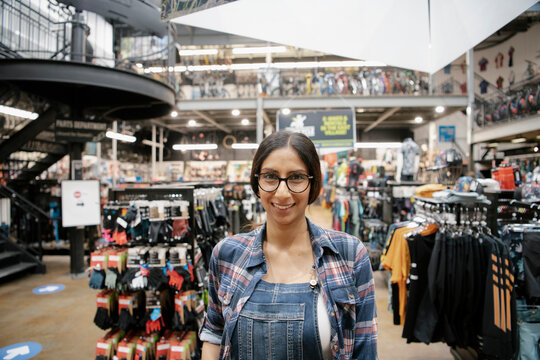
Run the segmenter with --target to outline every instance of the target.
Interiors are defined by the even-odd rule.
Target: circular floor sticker
[[[0,360],[22,360],[29,359],[41,352],[42,348],[41,344],[33,342],[25,342],[8,346],[0,349]]]
[[[52,285],[47,285],[39,287],[33,289],[33,293],[38,294],[50,294],[55,293],[61,291],[65,289],[65,286],[61,284],[50,284]]]

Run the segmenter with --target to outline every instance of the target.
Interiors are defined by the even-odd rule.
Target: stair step
[[[4,278],[11,275],[31,269],[37,266],[37,264],[35,263],[26,262],[22,262],[11,266],[0,269],[0,279]]]
[[[2,251],[4,252],[0,252],[0,266],[3,265],[4,261],[6,263],[10,261],[15,261],[19,260],[17,258],[20,253],[21,252],[15,251]]]

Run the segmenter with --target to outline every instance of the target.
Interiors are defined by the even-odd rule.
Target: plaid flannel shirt
[[[306,217],[316,260],[318,277],[331,325],[331,347],[334,359],[377,359],[377,319],[373,276],[367,250],[359,239],[345,233],[324,229],[312,223]],[[213,250],[209,268],[209,304],[200,333],[201,340],[220,345],[220,359],[230,359],[231,339],[239,315],[244,305],[250,297],[257,283],[266,273],[267,269],[262,246],[266,224],[250,233],[230,236],[219,242]]]

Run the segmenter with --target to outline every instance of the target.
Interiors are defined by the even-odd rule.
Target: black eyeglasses
[[[269,192],[273,192],[279,188],[281,181],[285,181],[286,185],[289,190],[294,193],[301,193],[305,191],[308,187],[313,176],[311,176],[304,174],[293,174],[285,178],[281,178],[276,175],[272,173],[262,173],[254,175],[257,177],[259,187],[264,191]]]

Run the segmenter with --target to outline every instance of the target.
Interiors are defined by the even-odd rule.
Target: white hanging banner
[[[174,18],[173,22],[267,41],[361,60],[382,62],[388,65],[434,73],[459,57],[535,4],[537,0],[382,0],[237,0],[226,4]]]

